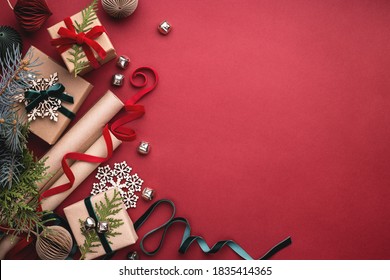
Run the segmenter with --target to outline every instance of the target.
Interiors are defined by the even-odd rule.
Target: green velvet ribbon
[[[179,252],[183,254],[186,252],[193,243],[197,243],[202,251],[207,254],[213,254],[219,252],[224,246],[229,247],[240,257],[247,260],[254,260],[242,247],[232,240],[221,240],[214,244],[211,248],[202,237],[191,235],[191,228],[187,219],[182,217],[175,217],[176,208],[173,202],[167,199],[161,199],[152,204],[148,210],[134,223],[135,231],[139,229],[151,215],[159,205],[168,205],[171,209],[171,217],[164,223],[160,226],[146,233],[140,242],[140,249],[146,254],[150,256],[155,255],[162,247],[167,231],[172,225],[177,223],[184,224],[185,227],[181,243],[179,247]],[[291,244],[291,238],[289,236],[283,240],[271,248],[271,249],[258,259],[261,260],[265,260],[270,258],[278,252]],[[162,230],[159,244],[155,249],[150,251],[146,250],[144,244],[147,238]]]
[[[28,89],[25,93],[25,99],[29,101],[29,103],[26,107],[26,111],[29,112],[33,109],[39,105],[39,103],[51,97],[59,99],[65,102],[73,104],[74,102],[73,97],[64,93],[65,87],[61,83],[57,83],[57,84],[50,86],[48,89],[39,91],[31,89]],[[71,119],[75,118],[75,114],[66,108],[62,106],[57,110],[67,117]]]

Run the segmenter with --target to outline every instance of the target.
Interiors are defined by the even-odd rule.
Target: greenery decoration
[[[29,82],[37,73],[31,69],[39,64],[37,60],[32,61],[32,52],[27,53],[24,60],[18,47],[14,47],[12,51],[8,51],[5,59],[0,62],[1,68],[0,93],[0,223],[2,230],[9,234],[18,235],[24,232],[28,237],[33,233],[37,234],[37,228],[44,228],[42,217],[45,213],[37,210],[40,204],[39,199],[39,190],[37,183],[46,177],[46,168],[43,160],[37,161],[27,147],[28,127],[28,123],[22,112],[18,112],[16,101],[17,96],[24,93],[25,88],[29,88]]]
[[[104,201],[99,201],[99,203],[95,203],[94,209],[97,217],[99,221],[107,221],[109,224],[109,231],[105,235],[109,244],[112,244],[109,237],[114,237],[122,234],[119,232],[114,231],[125,223],[120,219],[114,219],[115,215],[119,213],[122,209],[121,205],[122,201],[119,191],[115,190],[112,199],[108,199],[107,193],[104,193]],[[101,246],[100,240],[95,230],[84,230],[84,220],[79,219],[80,226],[82,234],[85,238],[84,244],[79,246],[81,254],[80,259],[85,259],[87,253],[97,253],[92,249]]]
[[[98,9],[98,0],[94,0],[89,6],[82,10],[82,22],[78,23],[77,21],[74,22],[74,26],[78,34],[79,33],[84,32],[88,32],[92,27],[93,21],[97,19],[96,13]],[[72,56],[72,58],[67,58],[70,62],[74,64],[74,73],[76,77],[84,69],[89,66],[89,61],[85,60],[85,54],[82,49],[82,46],[74,44],[69,52]]]
[[[45,178],[45,171],[47,168],[44,163],[44,161],[36,161],[31,153],[26,149],[24,149],[23,156],[23,171],[19,177],[19,183],[13,185],[12,188],[5,188],[0,191],[0,224],[5,225],[6,233],[10,233],[15,236],[22,234],[22,233],[27,234],[27,239],[33,234],[37,235],[38,231],[45,228],[45,221],[42,220],[43,215],[47,213],[45,212],[37,210],[40,204],[39,199],[39,190],[36,183],[44,178]]]

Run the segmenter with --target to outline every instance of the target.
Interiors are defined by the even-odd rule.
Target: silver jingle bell
[[[96,223],[94,219],[90,217],[87,217],[84,223],[84,227],[87,231],[95,229],[96,225]]]
[[[109,223],[105,221],[100,221],[99,223],[98,221],[97,228],[97,232],[100,233],[105,233],[109,231]]]
[[[117,65],[118,67],[122,69],[126,69],[129,66],[130,62],[130,58],[124,55],[122,55],[118,58]]]
[[[145,187],[142,192],[142,197],[144,200],[151,201],[153,199],[155,191],[153,189]]]
[[[170,24],[169,24],[166,20],[164,21],[158,26],[158,30],[161,34],[166,35],[170,32],[172,28]]]
[[[130,252],[127,256],[127,259],[130,260],[138,260],[140,259],[138,253],[136,251],[132,251],[134,252]]]
[[[140,142],[140,143],[138,147],[138,151],[140,154],[144,154],[145,155],[149,153],[151,148],[150,143],[144,141]]]
[[[27,80],[31,81],[36,79],[36,75],[32,73],[28,73],[27,76]]]
[[[112,84],[113,86],[117,86],[119,87],[123,85],[124,77],[124,75],[120,74],[114,74],[112,78]]]

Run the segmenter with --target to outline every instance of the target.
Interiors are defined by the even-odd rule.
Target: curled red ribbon
[[[145,114],[144,106],[136,104],[139,100],[154,89],[157,85],[159,78],[157,72],[153,68],[149,67],[141,67],[136,69],[130,77],[130,83],[135,87],[143,89],[138,92],[128,100],[125,103],[124,107],[126,114],[122,117],[118,119],[111,124],[110,128],[113,134],[119,139],[123,141],[131,141],[136,138],[136,134],[134,130],[130,128],[123,126],[126,124],[141,117]],[[147,87],[149,80],[147,75],[142,71],[147,71],[151,73],[154,79],[154,83]],[[138,77],[142,78],[143,82],[141,83],[136,83],[134,79]]]
[[[84,52],[92,67],[96,69],[100,67],[100,65],[93,52],[93,49],[101,59],[105,59],[107,54],[100,44],[94,40],[107,31],[105,29],[103,26],[94,26],[91,30],[86,33],[83,32],[77,33],[69,16],[63,20],[67,28],[61,27],[57,32],[60,36],[60,38],[56,38],[51,40],[51,46],[58,46],[58,51],[61,53],[65,52],[75,44],[82,46]]]

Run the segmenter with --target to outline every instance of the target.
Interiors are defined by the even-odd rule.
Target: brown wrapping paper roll
[[[53,177],[42,181],[37,184],[42,191],[51,187],[52,185],[63,173],[61,166],[61,161],[64,155],[69,152],[85,152],[101,135],[103,127],[122,109],[124,105],[120,99],[110,91],[106,91],[108,92],[82,117],[42,158],[47,158],[45,165],[49,167],[47,171],[50,175],[51,173]]]
[[[127,212],[123,203],[120,204],[121,209],[119,213],[115,214],[115,219],[120,219],[124,224],[118,227],[115,231],[121,233],[120,235],[113,236],[108,239],[109,240],[111,249],[114,251],[118,250],[122,248],[133,244],[137,241],[138,237],[136,233],[132,222]],[[85,238],[82,233],[79,220],[80,218],[83,222],[89,215],[83,200],[80,201],[65,208],[64,207],[64,212],[76,241],[79,246],[84,244]],[[92,208],[95,208],[95,203],[102,201],[104,201],[104,195],[107,195],[108,199],[112,199],[115,194],[115,189],[110,189],[110,190],[91,197]],[[96,258],[105,254],[104,246],[101,246],[92,248],[95,253],[87,253],[85,259],[92,259]]]
[[[57,208],[79,185],[99,166],[99,163],[90,163],[81,161],[77,161],[70,167],[75,177],[75,181],[71,189],[67,190],[66,192],[60,193],[42,200],[42,210],[53,210]],[[85,153],[89,155],[92,155],[100,157],[104,157],[107,153],[105,141],[103,136],[101,136]],[[70,182],[64,173],[52,186],[53,188],[60,185]],[[122,142],[116,138],[113,134],[110,133],[113,144],[114,151]]]
[[[71,167],[71,169],[75,176],[75,181],[71,189],[63,193],[58,194],[47,198],[42,201],[42,210],[54,210],[60,204],[86,179],[100,164],[96,163],[80,162],[82,161],[74,163]],[[97,156],[102,157],[106,156],[107,153],[105,141],[103,135],[85,152],[88,154]],[[0,245],[0,260],[5,258],[5,256],[20,239],[16,237],[12,243],[11,236],[7,235],[1,240]],[[53,185],[53,187],[64,184],[69,181],[64,173]],[[110,133],[113,144],[114,151],[122,142]]]
[[[12,237],[9,235],[7,235],[3,237],[0,243],[0,260],[4,260],[5,256],[14,246],[20,239],[21,238],[15,237],[15,238],[13,242],[12,241]]]

